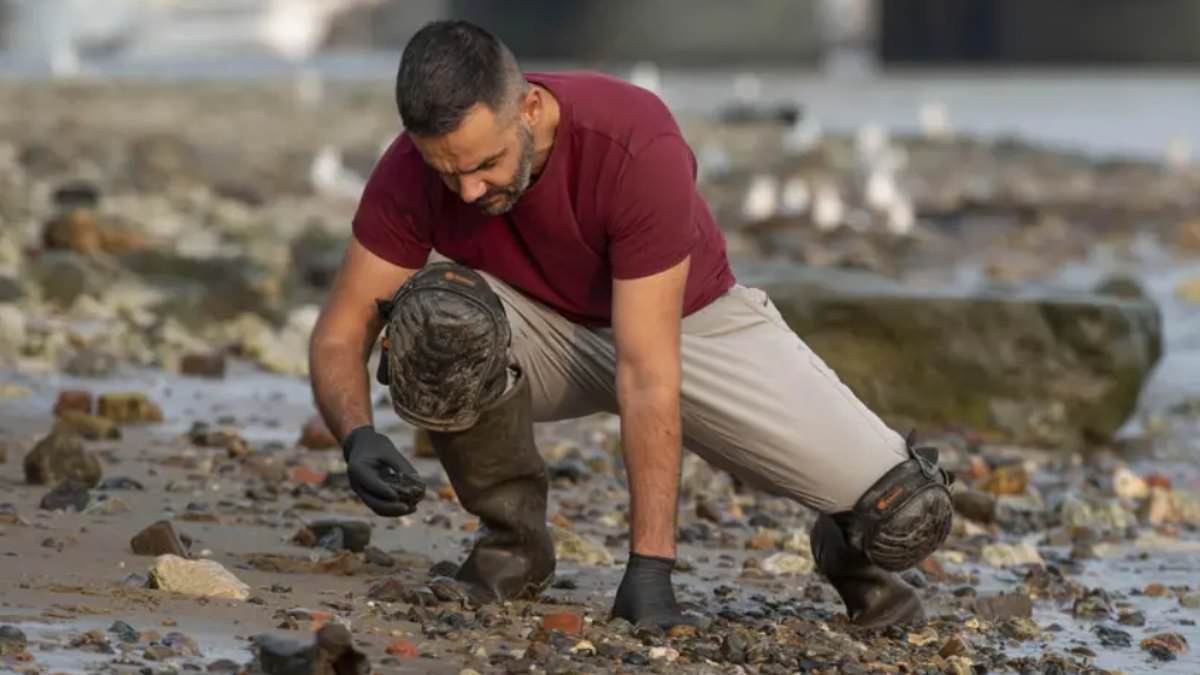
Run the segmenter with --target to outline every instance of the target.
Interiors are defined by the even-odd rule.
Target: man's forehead
[[[449,173],[470,171],[502,151],[504,147],[502,132],[503,128],[494,114],[485,107],[476,105],[465,117],[456,129],[440,137],[413,140],[427,160],[435,169]]]

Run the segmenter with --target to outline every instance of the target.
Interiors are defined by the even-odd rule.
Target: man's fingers
[[[370,495],[362,495],[361,497],[364,503],[374,512],[378,515],[389,517],[398,517],[410,514],[415,511],[415,506],[411,503],[399,501],[388,501],[380,500]]]
[[[368,496],[387,502],[397,501],[400,497],[393,487],[370,471],[358,472],[355,477],[356,490],[364,499]]]

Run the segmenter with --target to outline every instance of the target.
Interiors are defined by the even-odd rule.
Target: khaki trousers
[[[764,291],[739,285],[682,321],[682,388],[681,397],[683,446],[708,462],[767,492],[792,498],[820,512],[848,510],[877,479],[907,457],[904,439],[867,408],[821,359],[788,327]],[[513,357],[531,380],[533,417],[536,422],[564,420],[601,412],[617,413],[614,340],[611,328],[584,328],[487,273],[481,272],[502,300],[513,331]],[[447,260],[435,252],[429,260]]]

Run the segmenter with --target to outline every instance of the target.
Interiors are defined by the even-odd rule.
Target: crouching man
[[[950,477],[938,467],[936,451],[915,448],[865,406],[787,325],[764,292],[739,284],[730,269],[723,237],[696,186],[696,161],[668,108],[651,92],[594,72],[525,73],[502,42],[471,23],[440,20],[421,29],[404,49],[396,81],[396,100],[404,128],[371,174],[353,221],[353,237],[312,339],[310,361],[315,399],[328,425],[342,441],[352,487],[368,507],[384,517],[413,513],[426,490],[410,463],[373,425],[366,362],[381,332],[385,348],[376,377],[388,386],[396,414],[431,434],[434,448],[465,510],[479,517],[484,529],[457,576],[481,602],[534,596],[553,579],[556,557],[546,523],[548,474],[533,441],[532,423],[607,412],[619,415],[630,500],[631,547],[612,615],[667,627],[696,620],[680,611],[672,587],[682,446],[767,492],[792,498],[820,513],[810,539],[818,569],[837,590],[853,622],[872,627],[923,620],[919,597],[897,575],[939,548],[951,528]]]

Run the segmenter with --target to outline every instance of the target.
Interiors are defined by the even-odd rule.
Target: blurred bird
[[[752,178],[743,200],[743,216],[750,221],[760,221],[771,217],[776,214],[778,203],[778,179],[772,174],[758,174]]]

